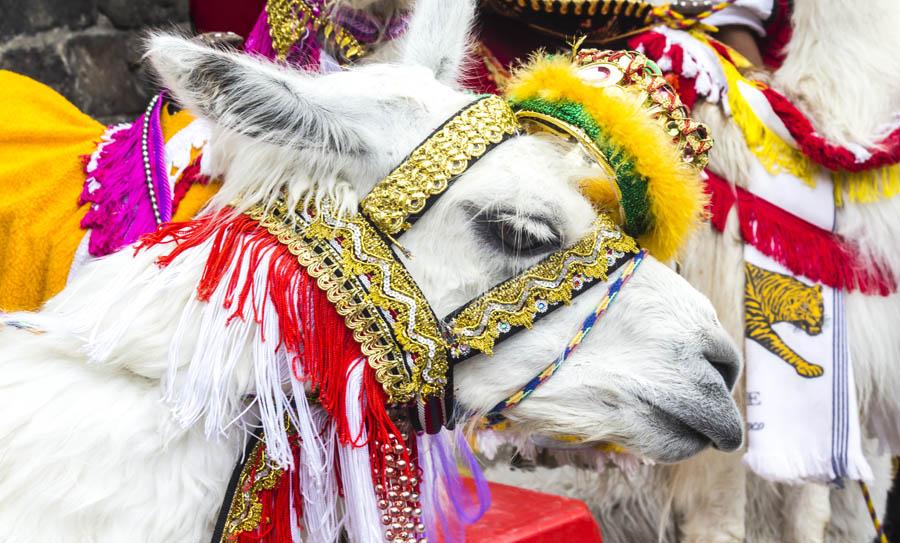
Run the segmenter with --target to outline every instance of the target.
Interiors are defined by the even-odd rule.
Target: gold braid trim
[[[292,46],[300,40],[307,29],[307,25],[311,22],[312,32],[317,33],[321,32],[331,43],[343,61],[351,62],[364,55],[367,51],[349,32],[334,23],[325,15],[321,14],[317,16],[306,2],[302,0],[267,0],[265,8],[268,20],[269,32],[278,60],[286,60]]]
[[[264,441],[260,440],[253,448],[249,459],[245,464],[241,471],[228,512],[222,534],[221,542],[235,541],[239,535],[255,531],[263,521],[262,517],[263,507],[259,497],[260,492],[274,488],[284,473],[281,469],[274,468],[268,460]]]
[[[391,403],[405,403],[418,396],[442,396],[448,370],[447,345],[438,322],[424,296],[408,272],[370,222],[364,216],[338,217],[332,214],[327,202],[318,209],[289,211],[281,199],[268,213],[263,207],[254,207],[246,213],[284,244],[325,293],[352,332],[375,372]]]
[[[373,188],[360,204],[360,208],[381,231],[388,235],[397,235],[411,226],[410,216],[423,212],[430,197],[443,193],[454,178],[465,171],[472,160],[481,157],[491,146],[499,143],[519,130],[519,124],[514,113],[504,99],[496,96],[489,96],[481,99],[454,117],[411,153],[410,157]]]
[[[554,253],[522,274],[504,282],[491,289],[454,317],[448,324],[460,345],[490,354],[499,335],[506,332],[513,326],[531,327],[537,313],[547,311],[550,304],[571,303],[573,291],[582,289],[586,278],[605,280],[609,266],[624,254],[637,252],[638,248],[634,239],[621,232],[606,215],[601,215],[596,219],[592,232],[567,249]]]

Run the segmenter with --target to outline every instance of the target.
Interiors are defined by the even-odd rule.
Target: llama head
[[[318,77],[242,56],[209,49],[178,38],[161,36],[151,39],[149,57],[168,88],[182,104],[216,124],[210,150],[213,167],[225,182],[212,207],[237,201],[239,208],[272,201],[284,190],[290,203],[328,196],[346,213],[355,213],[359,199],[437,127],[476,97],[452,87],[462,59],[474,1],[418,0],[408,33],[400,44],[402,61],[394,64],[374,64]],[[614,306],[557,375],[507,415],[528,432],[547,436],[572,435],[587,444],[608,440],[660,461],[679,460],[711,444],[729,451],[741,445],[741,418],[729,393],[739,373],[739,356],[715,316],[711,304],[666,266],[649,258],[624,290]],[[523,135],[499,145],[463,174],[400,241],[413,255],[404,262],[440,318],[487,289],[586,235],[596,218],[595,208],[577,189],[581,180],[605,175],[578,148],[549,136]],[[457,366],[457,396],[465,409],[482,413],[527,382],[559,354],[606,289],[601,283],[527,330],[498,345],[492,357],[479,356]]]

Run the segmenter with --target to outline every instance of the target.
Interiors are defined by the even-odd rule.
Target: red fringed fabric
[[[773,70],[779,68],[785,59],[785,48],[792,37],[791,14],[791,0],[775,0],[773,16],[766,26],[766,36],[761,40],[760,46],[765,65]]]
[[[727,181],[707,170],[707,179],[705,185],[705,190],[709,197],[708,212],[711,224],[719,233],[724,232],[729,212],[735,204],[737,198],[734,187]]]
[[[795,273],[834,288],[848,291],[857,290],[867,294],[888,295],[896,290],[896,281],[892,274],[880,263],[862,261],[856,250],[837,235],[805,221],[744,189],[733,186],[728,182],[708,171],[707,191],[711,197],[711,222],[718,231],[723,231],[728,212],[736,204],[743,240]]]
[[[640,50],[649,58],[657,62],[664,56],[668,40],[662,33],[653,31],[648,31],[635,35],[627,40],[629,49]]]
[[[831,143],[817,134],[809,119],[784,96],[771,88],[765,87],[763,92],[775,112],[785,125],[798,144],[803,153],[812,160],[830,170],[856,172],[889,166],[900,162],[900,128],[896,129],[879,144],[877,149],[866,161],[858,162],[855,155],[848,149]]]
[[[226,289],[224,307],[232,312],[229,319],[252,318],[259,323],[268,318],[278,318],[280,338],[262,338],[263,342],[275,340],[291,354],[295,376],[308,382],[316,392],[318,402],[336,420],[338,436],[342,444],[350,444],[353,438],[346,419],[345,402],[346,374],[353,361],[363,356],[352,333],[325,294],[285,246],[247,215],[234,215],[226,211],[187,222],[166,224],[155,232],[144,236],[137,250],[156,244],[175,243],[175,248],[157,260],[160,266],[166,266],[186,251],[211,240],[210,252],[197,291],[198,300],[209,301],[212,295],[223,283]],[[241,269],[255,270],[267,265],[266,293],[277,315],[267,315],[259,310],[265,304],[255,298],[253,278],[242,278]],[[388,420],[383,394],[378,400],[367,402],[368,415]],[[366,374],[372,372],[371,368],[367,367]]]
[[[675,89],[687,109],[692,109],[697,99],[696,84],[696,78],[683,76],[684,51],[682,47],[675,43],[670,43],[664,34],[653,31],[647,31],[630,38],[627,43],[630,49],[641,49],[647,57],[658,63],[665,56],[669,58],[671,66],[665,73],[665,77],[668,83]]]
[[[387,412],[387,397],[372,368],[366,361],[352,333],[318,284],[283,243],[247,215],[227,211],[209,214],[189,222],[168,224],[142,238],[137,251],[156,245],[172,246],[170,251],[157,259],[159,266],[167,266],[192,249],[209,251],[197,291],[198,300],[209,302],[216,292],[224,294],[223,306],[228,312],[228,321],[251,318],[260,325],[268,319],[277,318],[280,338],[261,337],[260,341],[275,341],[291,355],[295,377],[305,380],[315,392],[317,401],[334,421],[340,445],[368,449],[379,507],[399,498],[412,509],[421,509],[417,496],[421,479],[412,445],[414,438],[401,434]],[[300,517],[302,502],[298,476],[286,471],[273,488],[263,490],[258,496],[262,507],[262,520],[258,528],[240,535],[234,543],[290,543],[292,539],[292,510]],[[365,364],[360,398],[367,439],[363,440],[358,428],[350,428],[345,407],[355,399],[346,398],[348,373],[359,363]],[[300,465],[298,436],[293,435],[290,442],[296,467]],[[260,270],[265,270],[265,300],[257,299]],[[337,484],[341,485],[340,466],[336,456],[333,467]]]
[[[256,496],[262,506],[259,526],[255,530],[241,533],[232,542],[237,543],[293,543],[291,515],[292,511],[296,511],[298,523],[295,527],[300,527],[299,521],[302,516],[302,495],[297,474],[292,471],[282,471],[274,487],[270,489],[263,489]],[[300,441],[298,435],[293,435],[291,443],[295,466],[300,465]],[[254,470],[245,484],[252,485],[256,482],[257,474]],[[259,457],[250,460],[254,466],[261,464]],[[257,455],[264,455],[264,449],[259,448],[253,452]]]

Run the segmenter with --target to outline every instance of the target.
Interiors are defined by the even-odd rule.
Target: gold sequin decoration
[[[456,340],[459,344],[491,355],[496,340],[502,332],[512,326],[531,327],[538,312],[546,309],[547,304],[570,303],[573,297],[573,291],[583,287],[583,278],[606,280],[608,267],[617,255],[637,252],[638,248],[634,239],[620,231],[606,215],[601,215],[596,219],[592,231],[570,248],[556,252],[523,273],[494,287],[453,317],[449,324]]]
[[[262,207],[253,208],[246,213],[283,243],[314,279],[344,319],[376,373],[376,377],[386,392],[390,403],[405,403],[418,396],[439,396],[443,394],[448,370],[447,353],[448,347],[437,320],[424,296],[410,275],[369,221],[364,216],[338,217],[332,213],[327,201],[318,209],[288,211],[284,202],[280,201],[268,212]]]
[[[366,54],[365,48],[354,38],[352,34],[336,24],[323,14],[316,15],[310,6],[304,0],[267,0],[265,7],[268,19],[269,32],[272,43],[278,59],[284,61],[287,57],[292,46],[300,40],[308,30],[316,34],[321,33],[327,41],[331,51],[344,61],[351,62]]]
[[[360,203],[360,208],[381,231],[389,235],[397,235],[410,227],[409,217],[422,212],[431,197],[443,193],[454,178],[464,172],[472,160],[481,156],[493,145],[518,132],[519,124],[515,115],[505,100],[496,96],[489,96],[479,100],[450,120],[415,150],[409,157],[374,188]]]
[[[634,90],[640,94],[650,114],[654,116],[679,149],[684,162],[699,170],[705,168],[709,160],[708,155],[713,145],[713,140],[706,126],[690,118],[690,114],[673,88],[669,85],[658,66],[643,54],[633,51],[622,51],[587,49],[577,52],[575,61],[579,69],[595,69],[601,67],[614,73],[617,80],[616,85]]]
[[[281,469],[274,468],[268,460],[265,448],[265,442],[261,440],[253,448],[250,457],[252,461],[247,461],[241,471],[229,509],[222,534],[221,543],[236,541],[239,535],[255,531],[263,521],[262,517],[263,507],[259,497],[260,492],[274,488],[284,473]]]

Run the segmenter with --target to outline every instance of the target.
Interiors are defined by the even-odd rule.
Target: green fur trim
[[[635,170],[634,160],[622,147],[611,140],[591,115],[587,113],[581,104],[570,101],[550,101],[536,98],[510,102],[514,110],[525,110],[550,116],[577,127],[587,134],[607,159],[616,176],[616,181],[622,196],[621,203],[625,216],[624,230],[631,236],[640,236],[648,230],[652,221],[650,214],[650,203],[647,191],[649,181]]]

